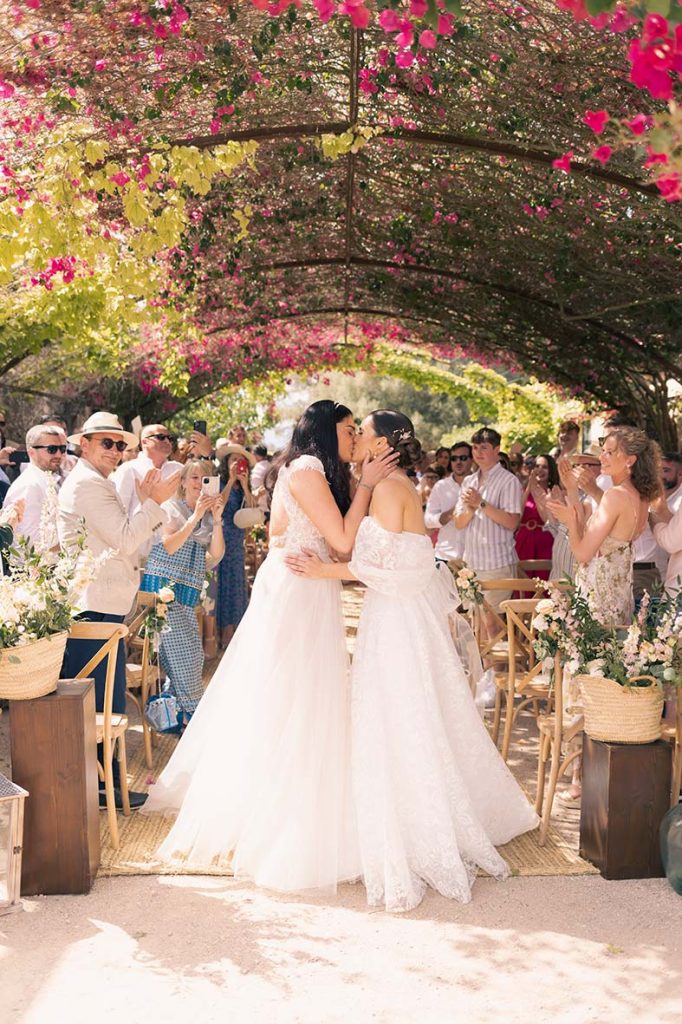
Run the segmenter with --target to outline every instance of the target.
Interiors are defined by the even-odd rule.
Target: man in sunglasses
[[[162,480],[161,471],[152,468],[136,484],[138,507],[134,515],[128,515],[110,478],[126,450],[138,446],[136,435],[123,429],[114,414],[99,411],[89,418],[78,433],[69,437],[68,441],[81,447],[81,458],[63,484],[59,493],[58,529],[60,542],[66,547],[73,547],[84,529],[86,545],[95,556],[107,555],[82,597],[79,618],[94,622],[122,622],[133,606],[140,583],[138,550],[169,517],[160,506],[176,493],[180,473],[173,473]],[[63,678],[73,678],[99,649],[101,642],[77,639],[68,641],[62,673]],[[113,713],[124,714],[126,705],[125,648],[122,640],[119,645],[114,682]],[[94,669],[97,711],[103,712],[106,666],[105,660]],[[130,793],[131,807],[140,806],[145,800],[144,794]],[[120,806],[121,796],[117,789],[116,800]],[[118,763],[114,760],[115,783]]]
[[[450,463],[450,473],[435,484],[430,494],[425,511],[425,522],[427,529],[439,531],[435,549],[436,559],[444,562],[463,559],[465,532],[457,528],[453,521],[453,516],[460,494],[462,482],[471,473],[473,465],[471,445],[467,442],[456,442],[448,452]]]
[[[18,521],[14,530],[15,542],[24,537],[36,549],[46,553],[58,547],[57,526],[57,491],[62,481],[60,470],[67,451],[67,440],[64,430],[55,425],[39,424],[30,428],[26,435],[26,448],[30,461],[23,472],[16,478],[7,491],[4,504],[7,508],[24,499],[24,514]]]

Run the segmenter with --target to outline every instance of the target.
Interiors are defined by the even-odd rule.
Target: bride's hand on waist
[[[291,572],[298,576],[313,579],[317,579],[324,578],[326,563],[322,561],[316,553],[308,549],[303,549],[302,553],[294,554],[287,554],[284,559],[285,563]]]

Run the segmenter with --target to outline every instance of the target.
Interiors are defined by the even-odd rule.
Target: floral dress
[[[633,588],[633,555],[631,542],[606,537],[598,553],[586,564],[578,566],[575,576],[576,585],[587,600],[594,617],[608,629],[627,624],[631,621],[634,609]]]

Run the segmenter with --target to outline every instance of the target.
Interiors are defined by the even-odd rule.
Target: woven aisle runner
[[[101,813],[102,851],[100,874],[109,876],[128,875],[196,874],[225,876],[231,873],[225,866],[199,870],[170,867],[155,860],[155,852],[170,830],[171,820],[155,815],[146,816],[135,812],[127,819],[118,813],[120,845],[118,850],[112,850],[105,813]],[[565,835],[552,825],[549,830],[545,846],[539,847],[537,830],[519,837],[500,849],[502,856],[507,860],[514,876],[550,876],[595,874],[598,870],[578,856],[575,828],[567,830]],[[140,726],[128,732],[128,764],[131,789],[147,792],[151,776],[157,777],[169,759],[178,741],[174,736],[160,736],[154,750],[154,768],[151,772],[145,765]],[[353,652],[358,619],[362,604],[362,588],[347,585],[344,589],[344,611],[349,651]],[[528,793],[537,760],[536,746],[533,735],[528,753],[519,765],[509,764]],[[519,736],[519,749],[529,746],[528,738]],[[574,810],[567,813],[576,817]]]
[[[101,813],[102,843],[102,855],[100,874],[104,876],[182,874],[229,876],[230,870],[223,866],[205,870],[181,869],[161,864],[155,860],[155,852],[168,833],[171,823],[168,819],[155,815],[144,815],[135,812],[127,819],[119,813],[120,846],[117,851],[111,847],[105,813]],[[569,841],[554,828],[550,827],[545,847],[539,847],[536,831],[521,836],[499,849],[515,876],[550,876],[595,874],[596,868],[581,859]],[[154,750],[155,771],[151,774],[145,765],[142,744],[139,737],[133,734],[130,739],[129,773],[133,790],[147,791],[150,774],[157,775],[170,757],[178,740],[173,737],[161,736]]]

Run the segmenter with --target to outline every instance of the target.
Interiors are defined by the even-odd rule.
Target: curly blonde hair
[[[631,469],[630,478],[633,485],[643,499],[653,502],[662,492],[662,481],[661,454],[659,445],[655,442],[642,430],[634,427],[624,426],[617,426],[610,429],[605,439],[613,437],[618,448],[627,456],[635,456],[635,461]]]

